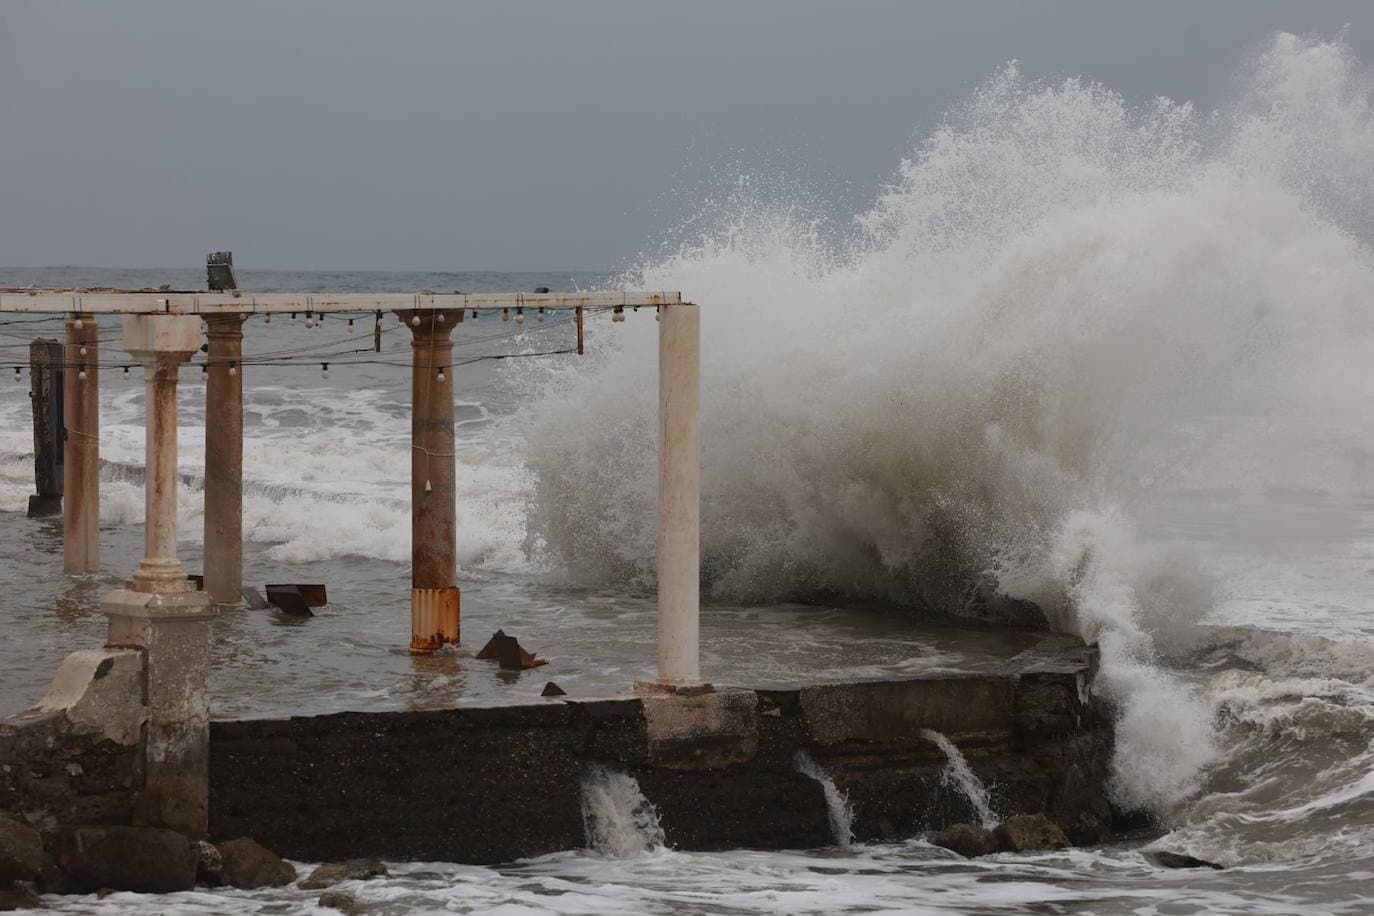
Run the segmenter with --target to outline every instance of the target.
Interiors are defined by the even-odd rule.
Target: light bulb
[[[613,309],[612,321],[616,323],[625,322],[625,317],[623,306],[618,306]]]
[[[432,492],[432,486],[430,481],[426,479],[425,488],[426,493]]]
[[[510,319],[509,308],[502,308],[502,321],[509,321]]]
[[[86,370],[83,368],[78,371],[77,376],[78,380],[86,380],[87,376]]]
[[[543,322],[545,319],[545,307],[540,307],[538,311],[537,318],[538,322]]]
[[[265,314],[265,324],[270,324],[272,319],[272,315],[270,312]]]
[[[442,312],[438,312],[436,315],[436,321],[441,324],[446,322],[446,315]]]
[[[322,378],[327,379],[329,378],[329,363],[322,363]]]
[[[208,368],[207,364],[201,364],[202,377],[202,381],[206,381],[208,374]]]
[[[437,380],[440,382],[445,382],[446,378],[445,372],[443,368],[439,368],[437,375]]]
[[[517,307],[515,321],[517,325],[523,325],[525,321],[523,310],[523,307]]]
[[[237,376],[237,369],[235,364],[231,364],[228,370],[228,374],[231,376]]]
[[[79,318],[75,318],[73,321],[73,328],[76,330],[81,330],[83,327],[83,320]]]
[[[416,315],[411,318],[410,325],[417,327],[421,324],[420,316]]]
[[[473,320],[477,320],[479,316],[477,309],[472,309],[471,316]]]
[[[349,319],[347,328],[349,333],[354,333],[355,328],[353,319]]]
[[[314,322],[312,318],[307,317],[304,322],[304,326],[308,329],[314,327]]]
[[[297,317],[295,312],[294,311],[291,315],[290,319],[291,323],[295,323]]]
[[[79,354],[83,356],[87,355],[88,351],[86,346],[81,346],[79,350]]]
[[[15,375],[14,379],[16,383],[20,383],[22,381],[21,374],[21,370],[18,366],[15,369]]]

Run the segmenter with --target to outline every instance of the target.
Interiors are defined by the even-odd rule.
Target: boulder
[[[318,907],[338,910],[350,916],[354,916],[364,911],[354,896],[346,892],[334,891],[327,891],[320,896],[317,902]]]
[[[168,893],[192,889],[195,878],[195,855],[186,837],[171,830],[147,827],[108,826],[75,828],[64,835],[59,862],[76,885],[88,893],[102,887],[148,893]]]
[[[1021,815],[1010,818],[994,829],[993,834],[999,851],[1019,852],[1052,849],[1063,849],[1072,846],[1061,829],[1042,814],[1033,815]]]
[[[31,881],[37,879],[45,867],[51,864],[44,850],[40,835],[34,830],[21,822],[5,817],[0,817],[0,885],[18,881]]]
[[[224,883],[239,889],[253,889],[266,886],[282,886],[290,883],[296,879],[296,871],[294,867],[250,838],[243,837],[217,845],[222,861],[222,875]]]
[[[388,871],[385,865],[379,861],[366,859],[354,859],[342,862],[323,864],[312,871],[309,876],[300,882],[299,887],[303,889],[323,889],[348,880],[367,880],[388,875]]]
[[[197,858],[196,876],[199,884],[214,887],[224,885],[223,868],[223,859],[217,847],[207,841],[201,840],[194,845]]]
[[[1222,865],[1188,855],[1164,850],[1148,852],[1147,857],[1156,864],[1165,868],[1185,869],[1194,868],[1209,868],[1219,870],[1223,869]]]
[[[188,780],[178,777],[169,777],[147,787],[138,797],[133,812],[133,825],[139,826],[161,827],[174,830],[196,839],[204,837],[207,820],[206,799],[203,792],[199,792]]]
[[[990,854],[997,851],[997,843],[991,831],[965,823],[958,823],[945,828],[933,837],[932,844],[948,849],[968,858]]]
[[[40,897],[22,885],[18,885],[8,888],[0,888],[0,911],[9,911],[42,909],[45,905]]]

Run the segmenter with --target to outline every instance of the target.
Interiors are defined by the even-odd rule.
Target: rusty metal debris
[[[522,648],[514,637],[506,635],[503,630],[498,630],[478,654],[476,658],[480,660],[497,660],[503,670],[527,670],[547,664],[547,659],[537,658]]]
[[[554,682],[551,681],[546,684],[541,693],[542,697],[566,696],[566,692]]]
[[[257,589],[251,587],[245,586],[241,591],[242,598],[247,606],[251,609],[257,610],[268,609],[270,605]]]
[[[328,603],[325,585],[320,584],[268,584],[265,588],[268,603],[287,614],[306,617],[314,616],[310,609],[324,606]]]

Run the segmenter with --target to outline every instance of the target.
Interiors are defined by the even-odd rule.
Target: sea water
[[[1102,648],[1101,694],[1118,708],[1114,798],[1152,812],[1165,836],[1149,844],[1215,861],[1226,870],[1163,871],[1139,843],[963,861],[920,840],[819,851],[686,853],[651,845],[629,859],[577,851],[491,868],[416,862],[352,890],[385,911],[634,912],[1367,912],[1374,909],[1374,654],[1370,591],[1374,576],[1374,167],[1369,70],[1342,41],[1278,35],[1239,70],[1234,96],[1213,113],[1163,99],[1139,106],[1090,81],[1037,85],[1010,67],[990,78],[917,145],[871,208],[857,216],[811,210],[806,196],[758,194],[770,181],[731,183],[677,250],[612,277],[241,273],[254,290],[678,288],[703,307],[703,546],[705,671],[738,671],[726,633],[763,635],[773,673],[831,676],[898,671],[913,656],[898,616],[849,614],[838,603],[959,611],[971,580],[988,577]],[[384,338],[398,365],[333,363],[326,382],[313,361],[340,348],[344,326],[247,322],[245,350],[294,349],[292,366],[246,366],[246,562],[254,581],[327,580],[339,606],[312,622],[228,613],[216,624],[216,714],[439,705],[474,696],[532,697],[539,683],[476,673],[456,655],[414,666],[403,652],[408,545],[408,390],[403,329],[391,318]],[[590,692],[649,676],[653,657],[655,322],[643,313],[589,328],[590,354],[477,362],[458,368],[460,551],[468,632],[518,619],[535,649],[570,660],[567,680]],[[102,381],[102,578],[61,579],[59,526],[21,518],[31,474],[26,385],[0,393],[0,566],[9,596],[2,673],[8,712],[36,700],[62,653],[101,639],[98,596],[134,567],[140,548],[141,384],[107,368]],[[309,912],[313,894],[290,889],[61,902],[83,912]],[[204,400],[189,369],[182,397],[180,532],[187,566],[198,564]],[[0,270],[0,285],[199,286],[198,272],[58,270]],[[472,355],[545,351],[568,325],[478,340],[510,329],[489,316],[458,331]],[[3,324],[5,361],[25,362],[27,339],[58,326]],[[102,326],[106,359],[118,362],[114,325]]]

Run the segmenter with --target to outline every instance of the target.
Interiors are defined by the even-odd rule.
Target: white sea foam
[[[853,812],[846,795],[836,785],[832,776],[823,768],[819,766],[809,753],[800,749],[795,755],[794,764],[798,771],[819,783],[823,791],[834,844],[842,848],[848,848],[854,840],[853,823]]]
[[[960,750],[942,733],[929,729],[923,729],[922,735],[937,745],[946,756],[948,763],[943,775],[944,784],[959,792],[970,804],[978,816],[982,827],[990,830],[1000,822],[992,808],[988,790],[971,768]]]
[[[582,805],[587,847],[602,855],[615,858],[629,858],[643,855],[664,846],[664,833],[653,805],[642,793],[637,780],[625,773],[598,767],[587,773],[582,784]]]

